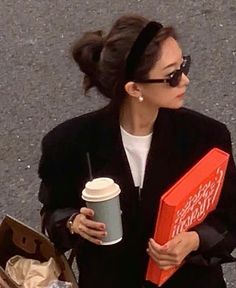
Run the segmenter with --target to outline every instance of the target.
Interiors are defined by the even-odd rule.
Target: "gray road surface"
[[[173,24],[179,32],[185,53],[192,55],[193,63],[191,70],[191,85],[188,91],[186,105],[226,123],[231,132],[235,157],[236,133],[236,102],[235,97],[236,75],[236,0],[121,0],[117,1],[107,0],[52,0],[48,1],[32,0],[0,0],[0,9],[0,128],[0,187],[1,191],[0,212],[0,221],[7,213],[34,227],[39,228],[39,210],[40,206],[37,200],[37,193],[39,181],[37,174],[37,165],[40,155],[40,140],[47,131],[60,122],[71,117],[94,109],[103,105],[105,101],[95,93],[91,93],[90,97],[83,97],[81,90],[81,76],[69,53],[70,44],[84,31],[91,29],[106,29],[115,18],[124,13],[139,13],[151,19],[159,20],[165,24]],[[236,267],[234,263],[225,266],[225,273],[228,283],[228,287],[236,287]]]

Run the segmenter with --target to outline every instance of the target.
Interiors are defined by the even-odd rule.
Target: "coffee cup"
[[[121,215],[119,196],[120,192],[121,192],[119,186],[110,178],[102,177],[100,178],[96,178],[91,181],[87,182],[83,191],[82,192],[82,197],[86,202],[86,206],[94,211],[94,215],[93,220],[98,222],[105,223],[107,235],[102,239],[102,245],[111,245],[117,243],[122,240],[122,235],[123,235]]]

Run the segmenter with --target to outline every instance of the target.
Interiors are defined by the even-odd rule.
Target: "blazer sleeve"
[[[71,235],[66,226],[66,222],[73,213],[78,212],[84,203],[81,197],[81,193],[82,189],[84,176],[83,169],[83,164],[80,155],[80,151],[78,148],[76,153],[75,151],[73,141],[68,141],[64,142],[60,140],[58,141],[56,133],[51,132],[44,137],[42,141],[42,153],[39,165],[38,171],[41,182],[38,196],[39,200],[43,205],[41,212],[44,220],[43,222],[50,239],[54,243],[57,248],[63,252],[72,248],[78,247],[82,245],[84,239],[78,235]]]
[[[74,234],[74,235],[70,234],[66,226],[68,219],[75,213],[79,212],[79,209],[72,207],[58,208],[58,209],[54,207],[53,209],[48,206],[48,203],[42,201],[41,196],[49,193],[49,189],[42,180],[40,184],[39,195],[39,200],[44,204],[40,212],[42,219],[42,231],[47,233],[50,239],[55,245],[59,251],[64,252],[71,249],[79,249],[83,242],[83,238],[78,235]]]
[[[200,240],[200,245],[198,251],[192,253],[187,257],[187,261],[199,265],[213,265],[236,261],[236,259],[230,254],[236,246],[236,169],[232,153],[230,134],[225,125],[224,124],[224,129],[218,131],[218,141],[217,147],[229,153],[230,157],[221,194],[219,202],[216,209],[211,213],[207,217],[203,222],[191,229],[192,231],[196,231],[198,233]]]

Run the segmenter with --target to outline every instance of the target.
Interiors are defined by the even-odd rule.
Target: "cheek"
[[[183,104],[183,99],[180,99],[175,96],[178,95],[178,91],[170,87],[166,87],[160,86],[162,87],[153,87],[145,90],[145,94],[143,94],[144,99],[145,99],[150,103],[156,105],[160,106],[158,107],[171,108],[178,108],[182,106]]]
[[[149,85],[143,89],[143,93],[144,97],[149,98],[158,97],[167,93],[169,93],[165,90],[167,90],[166,87],[161,86],[163,85],[155,84],[151,84],[153,85]]]
[[[172,98],[174,94],[173,91],[173,89],[171,89],[167,86],[155,84],[154,83],[152,87],[148,87],[144,90],[144,94],[143,94],[146,99],[148,99],[153,102],[153,101],[156,102],[162,101],[161,102]]]

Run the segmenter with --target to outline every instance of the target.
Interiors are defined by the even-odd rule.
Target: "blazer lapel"
[[[171,116],[172,115],[171,111],[164,109],[160,109],[157,119],[154,126],[153,136],[149,153],[148,155],[145,173],[144,183],[141,195],[141,209],[143,210],[145,230],[146,230],[150,233],[149,237],[152,236],[155,221],[158,211],[159,203],[161,195],[176,181],[180,174],[181,160],[181,152],[178,147],[178,140],[175,132],[173,120]]]
[[[133,193],[134,189],[134,184],[131,172],[122,141],[120,129],[119,118],[118,112],[111,107],[112,106],[107,106],[103,113],[101,122],[97,125],[98,129],[92,137],[91,142],[90,154],[91,152],[91,162],[94,169],[94,177],[111,177],[114,181],[120,185],[121,191],[121,198],[123,198],[123,192],[128,193]]]
[[[144,183],[143,188],[150,185],[155,178],[154,184],[155,182],[158,186],[158,190],[166,186],[169,181],[169,177],[171,173],[171,164],[173,160],[175,149],[174,151],[173,143],[177,143],[174,140],[174,133],[170,115],[164,110],[160,110],[156,121],[154,127],[153,136],[147,160]]]

